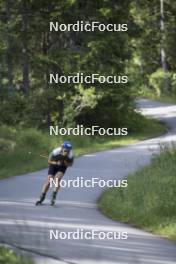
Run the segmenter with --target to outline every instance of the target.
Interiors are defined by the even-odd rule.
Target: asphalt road
[[[46,176],[47,170],[43,170],[38,172],[15,177],[9,179],[1,180],[0,185],[0,241],[11,245],[44,255],[37,258],[37,263],[69,263],[92,264],[102,263],[111,264],[172,264],[176,263],[176,244],[169,241],[121,223],[112,221],[101,214],[97,209],[97,200],[104,188],[62,188],[59,194],[56,207],[49,207],[49,194],[44,205],[39,207],[35,207],[34,203],[39,194],[41,187]],[[83,156],[76,160],[73,167],[68,170],[65,176],[64,180],[80,178],[89,179],[93,177],[98,177],[105,180],[110,179],[123,179],[130,173],[145,165],[150,163],[151,158],[154,153],[158,153],[160,144],[171,144],[171,142],[176,140],[176,106],[144,100],[139,100],[138,105],[143,114],[159,119],[167,123],[168,131],[166,135],[153,139],[130,145],[126,147]],[[79,229],[85,232],[95,230],[103,232],[116,232],[120,235],[123,232],[127,232],[129,238],[112,240],[106,239],[81,239],[77,240],[69,239],[50,239],[50,230],[66,232],[74,232]],[[53,257],[49,260],[47,257]]]

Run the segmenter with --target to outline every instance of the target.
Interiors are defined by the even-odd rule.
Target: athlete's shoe
[[[53,192],[51,200],[50,205],[53,206],[55,205],[57,192]]]
[[[41,203],[45,200],[46,194],[44,193],[42,193],[39,199],[39,200],[36,201],[36,205],[38,205],[43,204]]]

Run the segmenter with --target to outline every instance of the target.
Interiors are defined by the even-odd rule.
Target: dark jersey
[[[49,158],[49,160],[54,161],[62,161],[60,162],[67,161],[69,163],[73,163],[74,157],[72,149],[66,156],[62,155],[62,148],[60,147],[55,149],[50,153]]]

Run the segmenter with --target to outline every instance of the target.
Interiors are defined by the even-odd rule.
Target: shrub
[[[155,93],[158,97],[163,93],[165,93],[165,89],[166,83],[166,81],[169,89],[169,91],[171,91],[172,83],[172,74],[170,72],[166,73],[161,69],[158,69],[158,70],[150,75],[149,80],[149,85],[153,88]]]

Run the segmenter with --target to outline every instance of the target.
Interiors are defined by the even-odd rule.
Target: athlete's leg
[[[52,193],[51,204],[52,205],[56,204],[55,203],[56,197],[58,192],[60,188],[60,182],[62,178],[64,175],[64,173],[60,171],[55,175],[55,180],[57,184],[56,188],[55,186],[55,191]]]
[[[55,175],[56,183],[57,181],[57,186],[55,188],[55,192],[58,192],[60,188],[60,182],[62,178],[64,175],[64,173],[60,171]]]
[[[50,185],[50,180],[55,177],[52,175],[48,175],[47,179],[42,188],[42,193],[45,193],[46,194],[49,189]]]
[[[47,191],[49,190],[50,184],[50,179],[54,177],[53,175],[49,175],[48,174],[47,179],[42,188],[42,192],[40,196],[39,200],[37,200],[36,205],[38,205],[42,203],[45,199]]]

